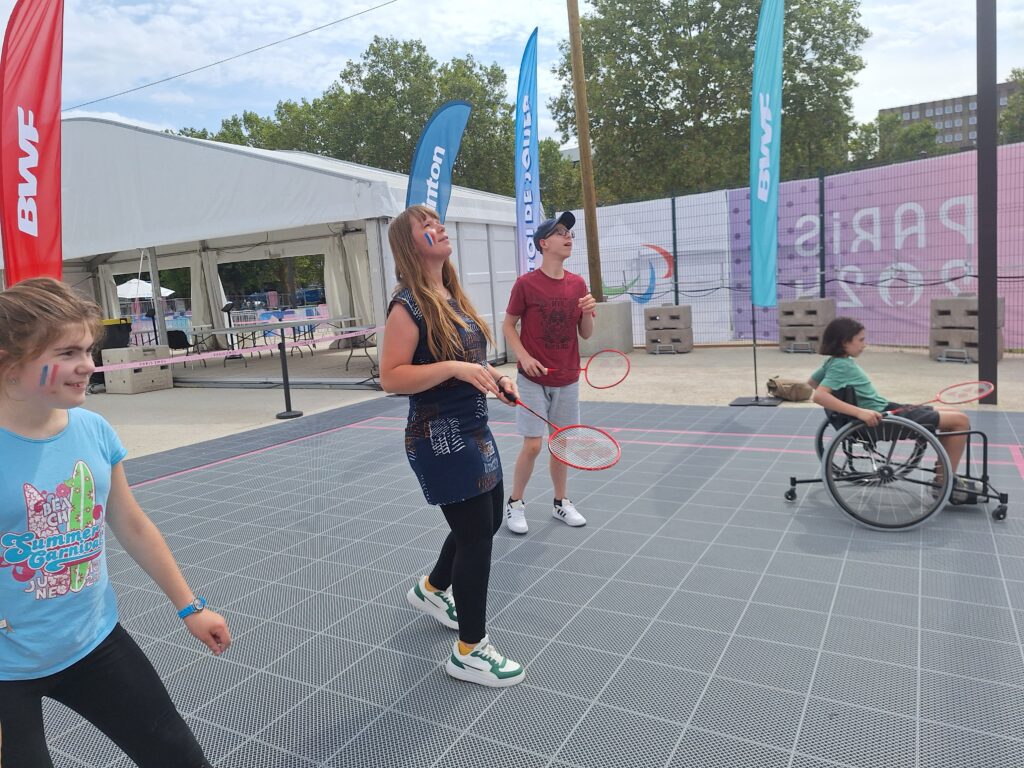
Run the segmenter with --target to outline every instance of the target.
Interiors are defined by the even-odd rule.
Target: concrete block
[[[978,350],[979,331],[970,329],[946,328],[932,328],[930,332],[929,345],[929,355],[932,359],[948,361],[978,362]],[[998,332],[997,347],[997,359],[1002,359],[1004,351],[1004,336],[1001,328]]]
[[[779,350],[785,352],[796,352],[817,353],[826,324],[815,326],[779,326]]]
[[[106,392],[113,394],[135,394],[158,390],[173,388],[173,378],[169,364],[123,369],[103,373]],[[141,346],[109,349],[101,350],[103,365],[138,362],[168,358],[170,354],[168,346]]]
[[[691,328],[678,329],[647,330],[645,335],[646,341],[645,345],[647,352],[651,354],[670,353],[686,353],[693,350],[693,332]]]
[[[692,328],[692,310],[690,305],[668,305],[659,307],[644,307],[645,330],[667,330]]]
[[[801,299],[778,302],[778,322],[780,328],[790,326],[818,326],[823,327],[836,317],[835,298],[818,298],[816,299]]]
[[[590,339],[579,339],[580,356],[583,360],[603,349],[615,349],[627,354],[634,349],[633,332],[632,300],[597,303],[594,324],[594,331]]]
[[[978,329],[978,297],[973,295],[966,295],[954,297],[934,298],[930,302],[931,329],[948,328]],[[1005,302],[1003,297],[998,297],[996,312],[997,319],[996,328],[1003,328],[1005,319]]]

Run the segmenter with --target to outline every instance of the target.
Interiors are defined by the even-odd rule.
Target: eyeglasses
[[[576,237],[574,232],[563,227],[558,227],[552,231],[551,236],[566,237],[573,239]]]

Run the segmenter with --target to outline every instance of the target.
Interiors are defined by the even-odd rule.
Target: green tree
[[[1024,68],[1015,68],[1011,70],[1010,81],[1020,84],[1021,88],[1009,97],[1007,105],[999,117],[999,144],[1015,143],[1024,141]]]
[[[855,168],[903,162],[950,153],[959,150],[957,146],[937,143],[937,130],[930,122],[904,123],[896,113],[880,115],[877,120],[856,126],[849,140],[849,157],[851,166]]]
[[[556,211],[577,209],[582,207],[582,192],[580,172],[576,163],[562,157],[558,143],[554,139],[548,138],[540,141],[538,145],[540,170],[541,201],[547,215],[552,215]]]
[[[512,105],[506,100],[506,76],[498,64],[482,65],[469,55],[440,64],[430,56],[422,42],[376,37],[357,62],[348,62],[337,79],[318,99],[279,102],[272,116],[262,117],[250,111],[224,119],[217,134],[183,128],[182,134],[268,149],[300,150],[407,174],[418,137],[433,111],[443,103],[457,98],[469,101],[473,109],[453,172],[453,181],[464,186],[509,195],[513,186],[513,138]]]
[[[749,166],[749,125],[754,45],[760,1],[754,0],[594,0],[592,13],[583,18],[583,42],[598,197],[604,203],[746,184]],[[792,0],[787,4],[784,53],[782,173],[784,177],[815,174],[818,167],[839,166],[846,158],[854,77],[864,66],[857,52],[869,33],[859,22],[859,0]],[[563,89],[550,106],[565,140],[574,133],[575,119],[567,45],[563,45],[563,58],[553,71],[562,79]]]

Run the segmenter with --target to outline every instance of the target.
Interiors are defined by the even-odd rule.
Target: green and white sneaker
[[[407,593],[407,600],[414,607],[432,616],[446,627],[457,630],[459,626],[455,603],[450,587],[446,590],[428,590],[425,585],[428,576],[421,576],[415,584]]]
[[[507,687],[521,682],[525,676],[525,669],[518,663],[501,655],[490,643],[489,638],[486,636],[474,646],[470,653],[464,655],[460,653],[457,641],[446,664],[446,672],[452,677],[490,687]]]

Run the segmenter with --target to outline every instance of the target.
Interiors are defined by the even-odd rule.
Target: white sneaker
[[[486,636],[477,643],[469,654],[461,655],[457,641],[446,664],[446,672],[452,677],[490,687],[506,687],[517,684],[524,679],[525,671],[522,665],[501,655],[490,643],[489,638]]]
[[[568,498],[563,498],[561,505],[557,504],[553,506],[552,516],[573,527],[578,527],[586,524],[586,520],[578,511]]]
[[[425,585],[427,577],[423,575],[407,593],[407,600],[414,607],[432,616],[448,628],[457,630],[459,626],[456,608],[450,587],[445,591],[427,589]]]
[[[505,510],[505,523],[509,530],[518,534],[524,534],[528,532],[528,527],[525,516],[525,505],[522,499],[511,502],[507,502]]]

